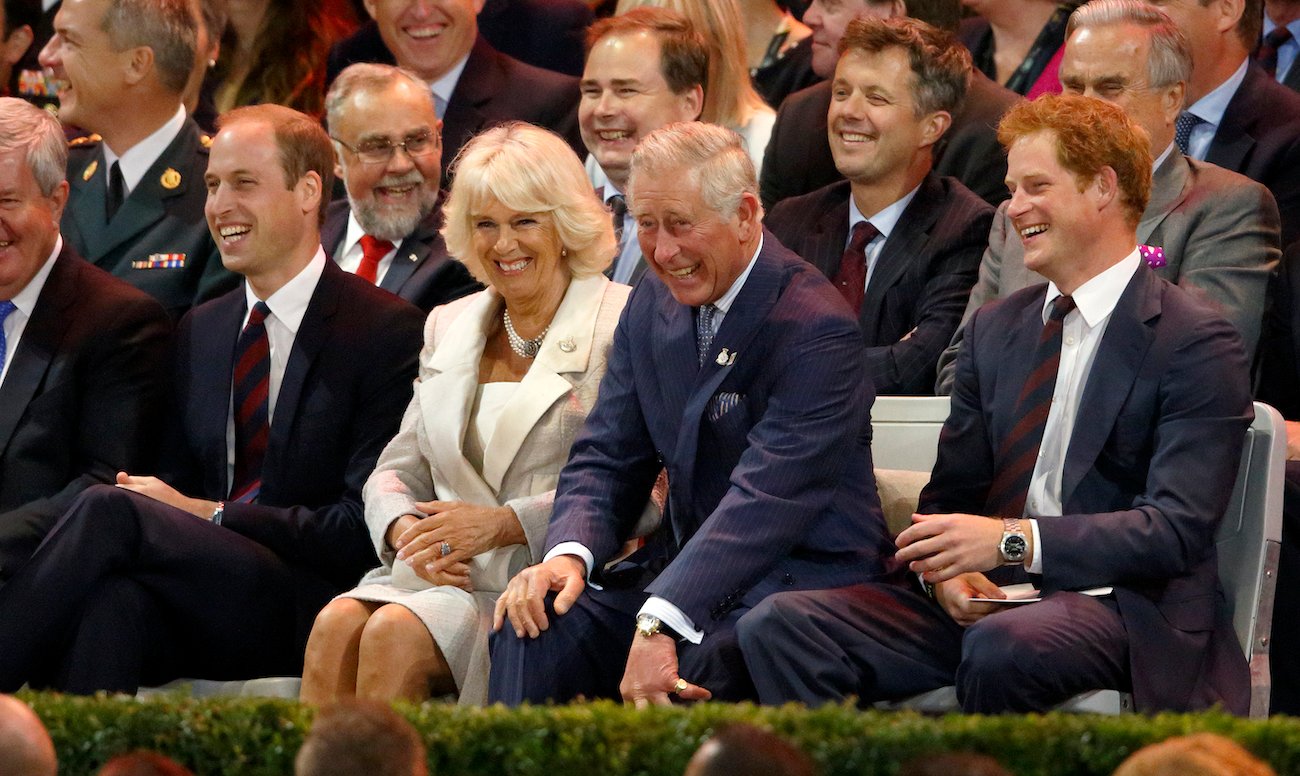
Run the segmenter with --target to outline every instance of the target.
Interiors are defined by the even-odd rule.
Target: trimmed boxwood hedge
[[[1017,775],[1109,774],[1124,757],[1144,744],[1193,731],[1215,731],[1231,737],[1272,764],[1279,774],[1300,773],[1300,720],[1285,718],[1254,722],[1219,714],[1102,717],[1060,714],[990,717],[952,715],[934,719],[911,713],[862,712],[842,706],[810,710],[798,707],[762,708],[745,705],[709,704],[637,712],[610,702],[551,707],[464,709],[449,705],[398,706],[422,733],[429,747],[429,765],[434,776],[580,776],[584,774],[678,776],[693,750],[717,728],[740,720],[768,728],[800,746],[821,764],[825,776],[894,774],[901,762],[923,753],[969,749],[995,756]],[[143,747],[163,752],[202,774],[292,774],[292,760],[311,721],[312,710],[286,700],[170,698],[144,701],[122,696],[76,697],[27,692],[19,696],[30,703],[49,728],[59,754],[61,775],[88,774],[113,755]]]

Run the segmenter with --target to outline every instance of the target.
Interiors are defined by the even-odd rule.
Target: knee
[[[387,604],[374,611],[366,620],[361,635],[361,660],[364,665],[368,657],[379,662],[387,663],[404,655],[427,652],[432,641],[432,637],[421,620],[406,607],[396,604]]]
[[[1001,680],[1017,675],[1032,674],[1039,659],[1039,652],[1034,647],[1037,640],[1025,637],[1017,631],[1013,618],[991,616],[985,618],[968,628],[962,640],[961,673],[972,678],[997,678]]]
[[[777,634],[803,631],[800,623],[804,618],[801,608],[798,604],[797,593],[778,593],[767,597],[737,620],[736,629],[737,640],[743,652],[769,652],[776,644],[784,643],[784,639],[773,637]]]
[[[314,620],[309,643],[309,652],[312,645],[323,646],[329,644],[354,640],[360,635],[370,616],[370,608],[360,601],[349,598],[340,598],[332,601],[319,612]]]

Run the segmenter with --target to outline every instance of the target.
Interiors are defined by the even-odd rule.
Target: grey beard
[[[372,196],[363,201],[355,200],[349,193],[349,201],[353,212],[358,222],[366,233],[378,239],[398,244],[415,230],[420,223],[434,208],[438,194],[421,187],[418,199],[409,205],[396,208],[380,206]]]

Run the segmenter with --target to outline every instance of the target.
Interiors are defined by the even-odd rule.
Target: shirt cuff
[[[704,635],[702,631],[695,628],[688,617],[677,607],[665,599],[657,596],[651,596],[643,605],[637,615],[646,614],[658,618],[663,624],[680,634],[685,640],[697,645],[701,643]]]
[[[1026,564],[1026,569],[1029,573],[1036,574],[1042,574],[1042,553],[1038,527],[1038,523],[1036,519],[1028,520],[1029,532],[1032,538],[1032,550]]]
[[[570,541],[560,543],[547,552],[543,559],[543,563],[561,555],[572,555],[578,557],[584,562],[586,570],[586,583],[594,589],[604,589],[590,581],[594,564],[594,557],[590,550],[579,542]]]

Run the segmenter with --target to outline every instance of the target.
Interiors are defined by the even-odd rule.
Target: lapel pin
[[[417,261],[417,256],[415,253],[411,253],[408,257],[408,261],[413,262]]]
[[[82,174],[83,181],[89,181],[94,175],[98,168],[98,160],[92,160],[90,164],[85,169]]]
[[[161,175],[160,182],[165,189],[171,190],[176,189],[180,184],[182,180],[181,174],[173,168],[169,168]]]
[[[559,341],[558,346],[561,351],[565,353],[573,353],[576,349],[576,343],[572,337],[567,337]]]

